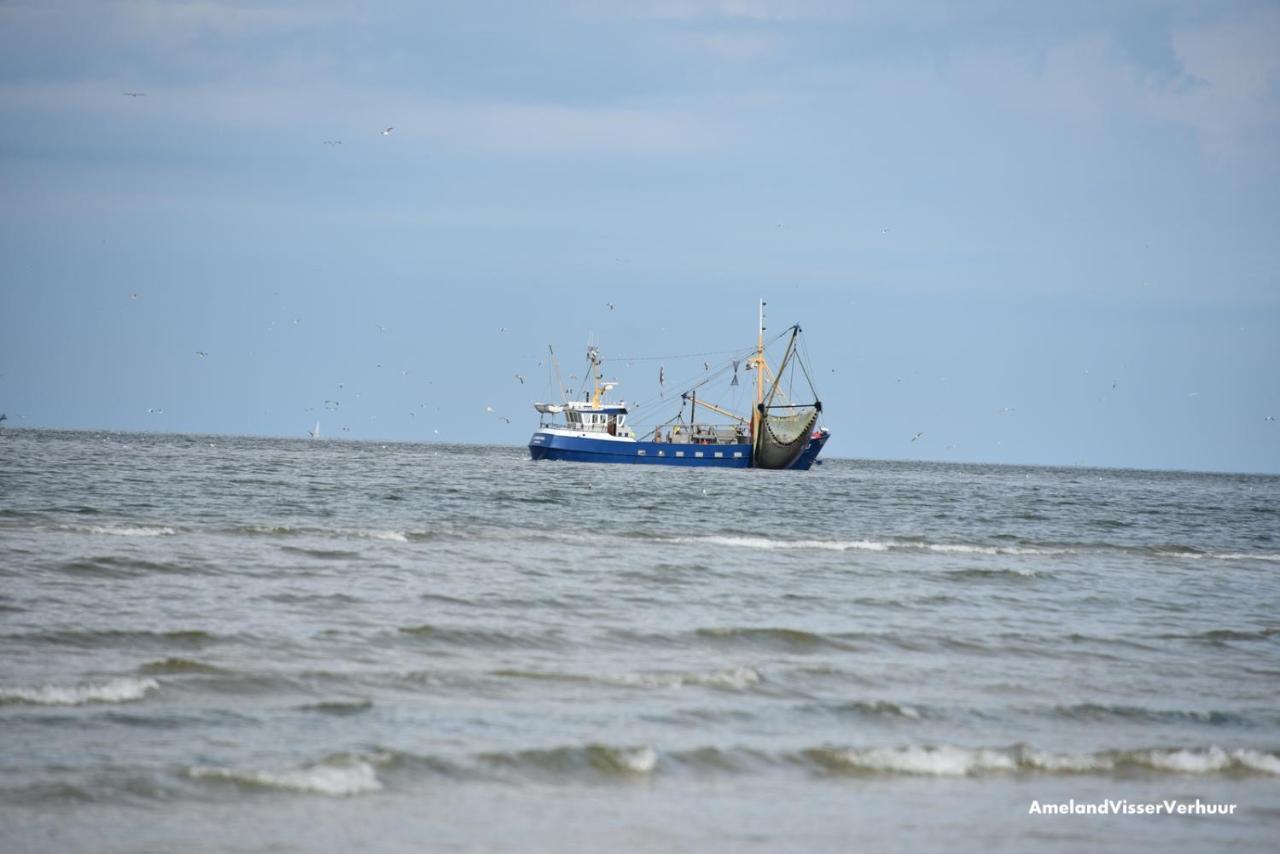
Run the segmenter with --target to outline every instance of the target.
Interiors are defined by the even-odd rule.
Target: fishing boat
[[[563,387],[553,352],[551,362],[563,400],[553,403],[533,403],[541,418],[528,446],[533,460],[739,468],[806,470],[813,466],[831,433],[818,423],[823,410],[807,366],[801,356],[801,330],[798,324],[787,328],[765,346],[764,302],[760,301],[756,346],[743,351],[729,351],[729,363],[714,370],[704,361],[704,374],[679,393],[680,412],[651,426],[637,421],[627,402],[606,400],[619,382],[604,380],[604,360],[597,346],[588,345],[588,368],[582,392],[576,394]],[[754,397],[750,413],[740,414],[707,398],[718,382],[737,388],[740,366],[754,375]],[[813,400],[792,398],[797,379],[802,377]],[[765,352],[776,345],[783,348],[775,370]],[[665,385],[664,369],[659,367],[659,385]]]

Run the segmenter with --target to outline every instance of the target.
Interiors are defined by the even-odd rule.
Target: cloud
[[[1174,50],[1185,71],[1184,86],[1150,92],[1149,106],[1153,113],[1194,128],[1205,150],[1215,157],[1230,159],[1252,157],[1264,152],[1273,160],[1280,123],[1280,10],[1268,9],[1245,18],[1229,20],[1197,28],[1178,29],[1173,34]]]

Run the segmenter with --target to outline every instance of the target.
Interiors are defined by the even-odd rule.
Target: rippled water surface
[[[0,848],[6,851],[685,850],[1033,850],[1273,850],[1280,830],[1280,477],[833,461],[804,474],[532,463],[523,449],[3,430],[0,439]],[[1029,804],[1110,800],[1237,803],[1234,816],[1029,816]]]

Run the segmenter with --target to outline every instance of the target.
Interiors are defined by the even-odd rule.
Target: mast
[[[567,401],[569,398],[568,390],[564,387],[561,375],[560,366],[557,358],[551,345],[549,343],[548,349],[550,360],[553,367],[557,383],[557,387],[561,395],[562,400]]]
[[[754,447],[760,426],[760,406],[763,401],[764,379],[763,333],[765,329],[764,324],[764,308],[767,303],[760,298],[758,310],[758,334],[757,349],[755,358],[756,376],[756,392],[752,415],[752,441]]]

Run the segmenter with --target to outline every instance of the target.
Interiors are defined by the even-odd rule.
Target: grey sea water
[[[3,851],[136,851],[999,850],[1273,850],[1280,835],[1280,477],[831,460],[808,473],[685,470],[531,462],[522,448],[6,430],[0,433],[0,847]],[[1237,804],[1233,815],[1035,815],[1030,805],[1107,801]]]

